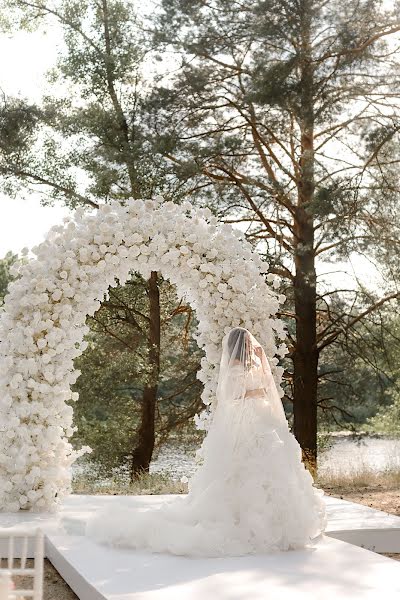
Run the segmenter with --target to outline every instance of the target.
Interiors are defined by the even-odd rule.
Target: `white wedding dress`
[[[88,523],[86,533],[98,542],[112,545],[180,555],[213,557],[282,551],[305,547],[323,532],[325,524],[323,492],[314,487],[312,477],[302,464],[300,447],[289,429],[283,409],[264,351],[252,335],[245,329],[235,328],[224,339],[216,406],[211,426],[201,448],[202,463],[190,481],[188,495],[174,498],[157,508],[138,509],[130,508],[118,513],[111,511],[99,513]]]

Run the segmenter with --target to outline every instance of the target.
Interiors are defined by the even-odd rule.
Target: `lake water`
[[[400,439],[369,436],[357,437],[345,435],[341,436],[337,435],[333,437],[331,448],[319,454],[319,472],[322,476],[327,473],[341,475],[366,471],[380,472],[390,469],[400,469]],[[183,476],[190,476],[196,468],[195,457],[196,447],[192,445],[174,444],[165,444],[151,464],[151,472],[167,472],[175,479],[179,479]]]
[[[396,438],[382,437],[374,437],[366,436],[359,438],[348,437],[340,437],[335,441],[330,449],[320,455],[319,464],[319,471],[322,475],[327,472],[331,474],[347,474],[365,471],[380,472],[387,470],[400,470],[400,439]]]

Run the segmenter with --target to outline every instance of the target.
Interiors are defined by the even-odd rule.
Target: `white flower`
[[[159,270],[176,285],[178,295],[187,299],[197,311],[199,326],[194,338],[205,351],[198,377],[204,384],[202,399],[211,409],[196,417],[197,427],[206,428],[211,419],[217,381],[222,339],[231,327],[242,324],[254,332],[267,350],[278,385],[283,371],[274,355],[282,357],[288,352],[284,342],[276,349],[275,338],[285,340],[285,327],[274,316],[284,297],[273,290],[279,286],[279,279],[273,274],[267,275],[268,285],[263,278],[267,267],[246,241],[240,241],[229,225],[220,225],[209,211],[194,208],[187,202],[180,206],[158,199],[154,201],[129,200],[124,206],[118,203],[102,206],[98,211],[78,210],[73,220],[67,219],[64,226],[52,228],[46,241],[35,249],[38,258],[16,267],[20,278],[11,283],[0,318],[0,419],[6,426],[0,440],[0,489],[3,493],[2,506],[12,511],[28,505],[34,510],[50,510],[70,492],[71,480],[70,467],[78,457],[91,450],[86,447],[74,452],[68,439],[72,434],[72,408],[65,403],[79,398],[70,388],[80,374],[73,368],[73,361],[88,345],[82,338],[89,332],[85,322],[86,316],[97,311],[107,289],[118,278],[122,283],[134,269],[147,278],[152,270]]]
[[[61,299],[62,295],[62,292],[59,288],[52,293],[52,296],[51,296],[54,301],[59,301]]]

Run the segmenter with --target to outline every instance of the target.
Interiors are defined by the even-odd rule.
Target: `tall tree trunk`
[[[311,29],[312,0],[302,0],[301,57],[301,101],[299,115],[301,138],[300,176],[298,183],[298,200],[294,226],[296,246],[295,255],[295,268],[294,295],[296,319],[296,345],[294,356],[294,433],[303,451],[303,457],[311,473],[315,475],[317,463],[317,393],[318,371],[318,353],[316,339],[316,284],[313,211],[312,206],[314,194],[314,111],[313,68],[310,37]]]
[[[160,366],[160,302],[157,272],[153,271],[148,282],[149,314],[149,319],[148,356],[150,371],[148,382],[143,391],[141,407],[140,422],[139,429],[135,438],[135,445],[132,452],[131,469],[131,481],[144,472],[148,472],[154,448],[155,440],[155,414]]]
[[[315,257],[313,252],[302,248],[311,247],[313,239],[313,230],[308,217],[304,210],[299,211],[300,217],[296,227],[299,237],[299,246],[295,258],[296,273],[294,283],[294,293],[296,320],[296,347],[293,358],[294,364],[294,433],[303,451],[303,458],[311,473],[315,476],[317,463],[317,393],[318,371],[318,352],[316,344],[316,314]]]

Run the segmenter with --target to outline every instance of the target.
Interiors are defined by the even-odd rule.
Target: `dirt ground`
[[[380,486],[356,489],[343,489],[337,488],[325,489],[326,493],[336,497],[358,503],[396,515],[400,516],[400,488],[385,490]],[[77,596],[73,592],[50,563],[46,559],[45,563],[44,582],[44,600],[77,600]],[[384,554],[388,557],[400,561],[400,554]]]
[[[44,589],[43,600],[78,600],[78,598],[47,559],[45,560],[44,571]],[[19,577],[14,580],[18,588],[31,589],[33,581],[31,577]],[[27,560],[27,566],[32,567],[33,561]]]
[[[44,589],[43,600],[77,600],[79,599],[58,573],[48,560],[45,561],[44,578]]]
[[[330,489],[325,487],[325,493],[340,498],[371,507],[395,515],[400,516],[400,488],[389,489],[385,489],[381,486],[370,486],[365,488],[359,488],[355,489],[350,487],[344,490],[339,488],[338,489],[332,488]]]

